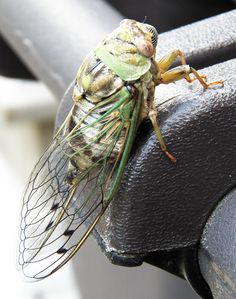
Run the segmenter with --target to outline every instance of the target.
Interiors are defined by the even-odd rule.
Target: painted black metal
[[[236,209],[236,190],[235,188],[227,194],[215,209],[208,221],[201,239],[199,254],[199,262],[202,274],[211,288],[214,298],[219,299],[223,298],[232,299],[236,298],[236,262],[235,258],[236,238],[235,227],[236,229],[236,219],[235,215]]]

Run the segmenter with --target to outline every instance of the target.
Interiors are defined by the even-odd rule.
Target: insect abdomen
[[[85,132],[77,137],[73,138],[71,144],[73,151],[78,152],[78,155],[75,155],[73,159],[73,164],[75,164],[80,170],[84,170],[90,167],[94,163],[99,163],[100,160],[104,158],[104,152],[109,145],[112,141],[112,134],[110,137],[109,135],[112,130],[112,126],[107,132],[107,133],[101,136],[102,129],[104,131],[104,125],[99,122],[97,124],[92,126],[91,128],[87,128]],[[70,122],[70,126],[69,130],[72,130],[75,126],[88,112],[91,109],[96,105],[90,102],[88,97],[84,97],[79,103],[75,104]],[[89,125],[95,121],[105,113],[111,106],[110,104],[100,109],[96,109],[96,112],[92,113],[88,116],[84,120],[81,125],[81,129],[82,128]],[[124,139],[124,132],[121,131],[119,138],[109,158],[112,162],[116,158],[119,152]],[[90,140],[94,140],[93,142]]]

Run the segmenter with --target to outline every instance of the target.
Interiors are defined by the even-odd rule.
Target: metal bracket
[[[226,61],[219,64],[215,64],[199,72],[208,75],[209,80],[223,79],[225,83],[224,88],[217,87],[204,91],[197,81],[191,85],[183,81],[171,85],[158,87],[156,93],[156,101],[159,106],[159,122],[164,136],[170,149],[178,159],[177,165],[172,165],[159,150],[158,144],[149,123],[145,123],[140,127],[130,160],[127,166],[119,193],[114,200],[98,226],[95,234],[98,241],[109,258],[114,263],[126,266],[134,266],[139,265],[144,261],[151,263],[188,280],[198,293],[205,298],[212,298],[211,292],[201,274],[198,263],[198,246],[202,232],[209,216],[223,196],[235,185],[236,170],[236,158],[233,154],[236,146],[236,125],[235,76],[236,59],[227,60],[234,56],[236,45],[236,37],[231,27],[235,23],[236,11],[228,13],[168,32],[160,35],[158,52],[160,56],[176,47],[183,49],[187,56],[189,63],[206,65],[218,61]],[[71,89],[70,87],[59,109],[57,125],[71,106]]]
[[[198,293],[205,298],[211,298],[214,286],[209,283],[211,291],[202,276],[198,262],[198,247],[204,227],[211,213],[222,198],[235,186],[236,160],[234,153],[236,145],[236,130],[235,72],[236,62],[235,58],[236,40],[236,10],[177,29],[160,35],[158,52],[160,56],[175,48],[180,48],[187,54],[188,62],[196,67],[212,65],[202,71],[211,80],[222,79],[226,82],[223,88],[217,87],[204,91],[197,81],[191,85],[184,82],[157,88],[156,100],[159,107],[159,122],[167,144],[178,160],[176,165],[170,164],[160,151],[155,137],[149,123],[145,123],[140,127],[119,193],[104,216],[95,233],[97,239],[110,259],[117,264],[129,266],[139,265],[144,261],[157,265],[188,280]],[[26,63],[36,75],[47,83],[55,94],[59,97],[75,73],[78,65],[78,48],[82,41],[95,30],[94,26],[88,26],[79,39],[78,29],[82,16],[71,20],[72,10],[80,13],[82,0],[79,7],[76,1],[70,0],[70,5],[57,6],[58,10],[68,8],[68,19],[66,13],[63,14],[63,23],[58,14],[51,23],[47,1],[43,0],[37,5],[32,15],[27,14],[23,3],[13,6],[4,2],[4,9],[0,6],[0,10],[6,13],[0,18],[1,32],[19,53]],[[109,10],[109,20],[106,24],[98,15],[93,21],[101,31],[96,31],[96,36],[102,36],[111,29],[111,24],[115,25],[121,16]],[[72,104],[70,87],[65,95],[58,113],[57,126],[61,123]],[[40,19],[34,17],[35,13],[45,17],[44,22],[40,21],[40,33],[30,29],[35,26],[29,26],[25,20],[29,20],[35,25]],[[20,17],[17,29],[8,20]],[[91,45],[87,43],[84,54]],[[52,44],[57,40],[57,48]],[[206,271],[203,276],[208,281]],[[57,51],[49,51],[49,49],[60,49]],[[85,9],[89,10],[85,3]]]

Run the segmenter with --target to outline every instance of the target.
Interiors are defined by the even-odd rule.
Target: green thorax
[[[95,49],[96,56],[100,59],[113,71],[124,81],[132,81],[138,79],[150,69],[151,64],[151,60],[140,53],[137,48],[132,42],[132,34],[128,31],[124,31],[119,28],[116,30]]]

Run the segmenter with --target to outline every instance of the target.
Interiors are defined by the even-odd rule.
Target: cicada
[[[76,77],[73,94],[74,105],[50,145],[38,162],[33,170],[24,193],[21,217],[19,244],[18,266],[26,277],[35,280],[42,279],[52,274],[69,261],[80,248],[91,232],[116,194],[139,126],[144,119],[149,118],[152,124],[162,151],[172,162],[176,161],[175,157],[168,151],[160,131],[157,121],[157,112],[154,102],[154,95],[155,87],[160,84],[167,84],[183,78],[190,82],[196,79],[206,88],[221,81],[207,83],[205,76],[201,75],[194,69],[186,64],[183,53],[178,48],[157,61],[155,58],[158,33],[152,25],[126,19],[120,23],[119,27],[110,34],[84,59]],[[179,57],[181,65],[171,69],[171,65]]]

